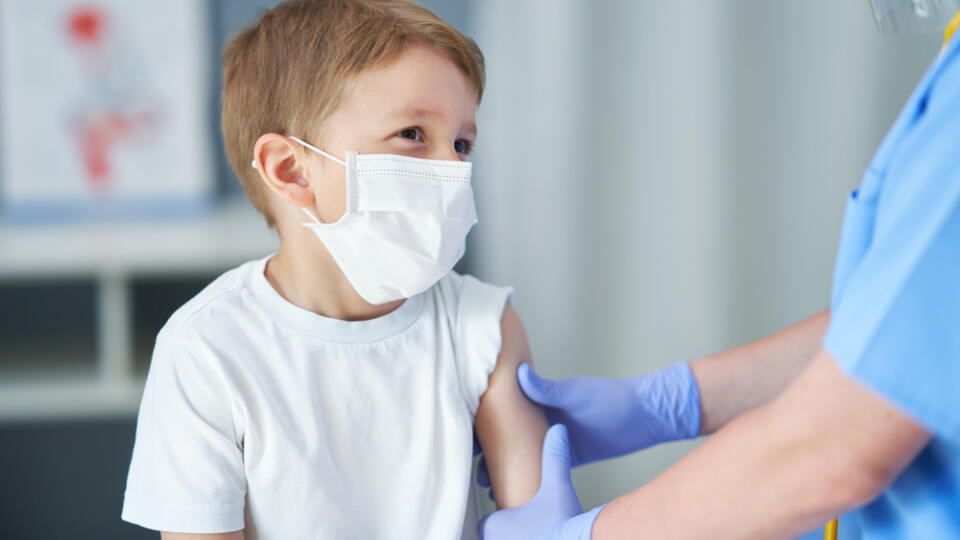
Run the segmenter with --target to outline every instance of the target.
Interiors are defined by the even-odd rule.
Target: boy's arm
[[[489,378],[487,389],[481,398],[475,421],[476,432],[485,457],[498,509],[522,506],[533,497],[540,486],[541,456],[543,441],[548,425],[544,412],[540,406],[527,399],[519,386],[516,375],[517,367],[522,363],[532,363],[528,342],[521,320],[511,305],[507,303],[503,312],[501,323],[502,344],[497,363]]]
[[[162,540],[244,540],[244,531],[242,530],[227,533],[205,534],[180,533],[162,532],[161,537]]]

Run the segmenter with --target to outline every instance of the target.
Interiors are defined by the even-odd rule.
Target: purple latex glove
[[[700,427],[700,400],[698,386],[687,363],[676,363],[664,369],[644,376],[625,379],[609,379],[593,377],[577,377],[555,381],[539,377],[527,363],[518,367],[518,379],[524,393],[532,400],[543,405],[550,423],[561,423],[567,426],[572,444],[572,466],[624,455],[661,443],[697,437]]]
[[[572,465],[574,466],[628,454],[661,443],[697,437],[700,427],[700,400],[698,386],[687,363],[676,363],[655,373],[627,379],[610,379],[594,377],[577,377],[555,381],[539,377],[528,364],[520,364],[517,374],[522,390],[532,400],[544,406],[549,422],[567,425],[572,443]],[[490,481],[485,462],[481,457],[477,480],[481,487],[490,488]],[[493,499],[492,489],[488,494]]]
[[[544,440],[542,459],[541,486],[535,496],[524,506],[495,512],[482,520],[477,528],[483,540],[589,540],[594,521],[602,506],[584,514],[570,479],[571,457],[567,428],[562,425],[554,425],[548,431]]]

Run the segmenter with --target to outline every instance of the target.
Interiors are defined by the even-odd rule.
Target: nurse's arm
[[[741,413],[775,399],[786,387],[809,363],[819,349],[830,320],[830,311],[825,311],[772,335],[750,344],[692,361],[690,366],[698,385],[701,402],[701,434],[711,434]]]
[[[591,538],[604,540],[624,538],[790,538],[823,525],[827,520],[868,502],[884,491],[929,441],[931,434],[881,397],[842,373],[828,353],[822,350],[777,399],[737,417],[685,457],[643,487],[616,499],[599,514]]]

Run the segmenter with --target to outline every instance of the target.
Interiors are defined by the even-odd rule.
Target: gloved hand
[[[567,428],[561,425],[554,425],[548,431],[544,440],[542,459],[541,486],[535,496],[524,506],[495,512],[483,519],[478,526],[478,531],[483,540],[538,540],[589,540],[593,524],[602,507],[598,507],[587,513],[583,512],[570,479],[571,459]]]
[[[593,377],[577,377],[555,381],[539,377],[527,363],[518,367],[518,379],[524,393],[532,400],[544,406],[550,424],[561,423],[567,426],[572,443],[572,466],[628,454],[660,443],[697,437],[700,427],[700,400],[698,386],[687,363],[676,363],[662,370],[643,376],[625,379],[608,379]]]
[[[700,428],[700,400],[698,387],[688,365],[684,363],[676,363],[664,369],[647,375],[626,379],[609,379],[593,377],[577,377],[555,381],[539,377],[527,363],[518,366],[518,379],[524,393],[532,400],[544,406],[550,424],[562,423],[568,427],[572,443],[572,466],[624,455],[661,443],[696,437]],[[485,460],[481,458],[476,482],[482,487],[491,488]],[[494,495],[491,489],[489,495],[492,501]]]

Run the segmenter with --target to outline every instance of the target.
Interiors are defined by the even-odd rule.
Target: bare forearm
[[[594,540],[626,538],[791,538],[819,526],[828,520],[877,496],[913,459],[929,440],[929,433],[879,397],[843,375],[826,353],[821,352],[779,398],[737,417],[683,459],[645,486],[614,501],[600,513],[592,531]]]
[[[675,538],[679,539],[712,538],[765,539],[794,537],[817,526],[839,512],[838,504],[823,504],[816,510],[811,503],[812,490],[796,489],[810,478],[803,478],[797,463],[785,463],[790,450],[783,447],[764,447],[761,452],[755,446],[760,432],[771,423],[769,411],[762,407],[743,414],[700,446],[675,466],[643,487],[615,500],[601,512],[593,529],[593,540],[608,540],[624,538]],[[799,510],[802,505],[815,511],[805,517]],[[786,514],[787,504],[793,504],[797,510]]]
[[[782,331],[753,343],[693,361],[690,366],[699,387],[701,403],[701,434],[710,434],[741,413],[774,399],[807,364],[819,348],[829,322],[829,311],[824,311]]]

